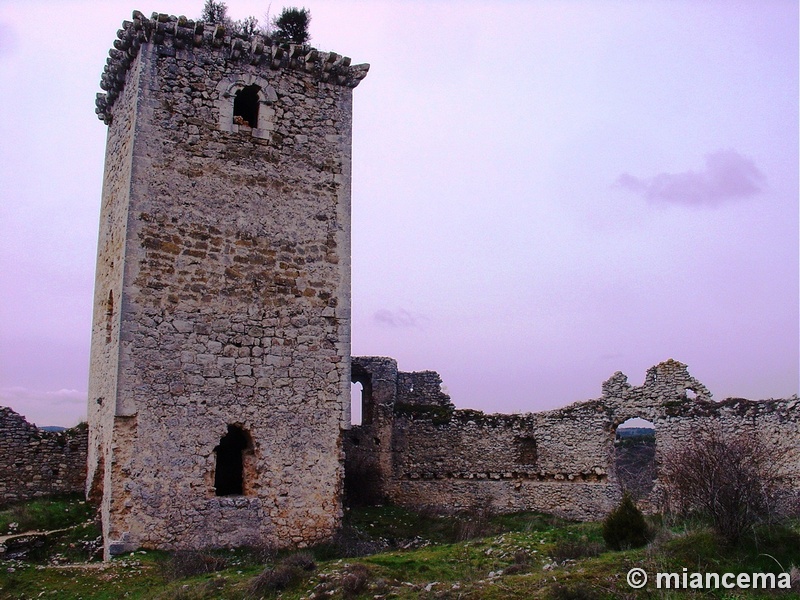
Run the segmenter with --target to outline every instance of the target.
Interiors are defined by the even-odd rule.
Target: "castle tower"
[[[89,394],[89,495],[100,502],[106,556],[138,548],[187,548],[246,545],[302,546],[328,538],[341,521],[342,429],[349,426],[350,286],[350,179],[352,90],[367,73],[368,65],[351,66],[348,58],[298,45],[270,46],[261,38],[239,39],[220,27],[155,13],[149,20],[137,11],[117,34],[102,80],[96,111],[108,128],[95,290]]]

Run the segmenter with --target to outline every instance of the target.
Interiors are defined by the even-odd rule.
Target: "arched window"
[[[245,124],[252,128],[258,127],[259,96],[260,88],[256,85],[248,85],[237,92],[234,99],[233,114],[234,121],[238,124]]]
[[[218,111],[218,126],[221,131],[232,133],[243,133],[255,138],[269,140],[275,129],[275,113],[274,104],[278,102],[278,97],[275,89],[270,86],[267,79],[250,73],[241,74],[224,78],[217,84],[216,89],[218,96],[215,104]]]
[[[228,425],[226,435],[221,438],[220,443],[214,450],[216,457],[216,464],[214,480],[214,484],[217,496],[243,495],[245,486],[244,475],[244,452],[252,448],[249,435],[240,427],[233,425]]]
[[[351,372],[351,381],[353,385],[351,387],[351,425],[372,425],[375,408],[372,393],[372,376],[363,367],[353,364]]]

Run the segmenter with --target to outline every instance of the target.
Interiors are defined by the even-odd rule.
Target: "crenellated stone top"
[[[139,11],[133,11],[131,21],[123,21],[122,28],[118,32],[101,77],[100,86],[106,92],[97,94],[95,112],[107,125],[110,121],[109,112],[124,87],[128,69],[138,54],[143,44],[150,43],[156,45],[159,55],[174,56],[177,51],[202,47],[213,49],[223,55],[226,60],[273,69],[295,69],[310,73],[322,82],[355,88],[367,74],[370,64],[351,65],[351,59],[333,52],[322,52],[304,44],[274,44],[266,37],[258,34],[246,39],[232,33],[220,24],[211,24],[154,12],[149,19]]]

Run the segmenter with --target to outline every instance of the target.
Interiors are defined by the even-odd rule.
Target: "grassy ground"
[[[642,567],[652,576],[657,571],[740,572],[787,571],[800,563],[800,524],[762,531],[737,547],[726,547],[710,531],[698,525],[662,526],[655,522],[657,534],[653,542],[643,549],[614,552],[604,546],[599,523],[572,523],[544,515],[528,513],[500,516],[445,517],[386,506],[349,510],[343,532],[329,544],[303,553],[277,553],[265,548],[172,553],[141,551],[104,563],[96,561],[97,529],[87,518],[90,510],[76,498],[26,504],[0,513],[0,535],[7,533],[11,523],[27,523],[26,528],[45,529],[68,527],[72,529],[37,539],[29,547],[9,548],[0,555],[0,598],[5,599],[142,599],[187,600],[261,598],[309,599],[456,598],[466,599],[535,598],[562,600],[629,598],[800,598],[800,583],[789,593],[724,590],[657,590],[652,582],[642,590],[630,589],[625,574],[633,567]]]

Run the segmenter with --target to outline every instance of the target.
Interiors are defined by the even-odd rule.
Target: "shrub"
[[[273,568],[267,568],[252,580],[250,587],[250,591],[254,594],[262,594],[275,591],[284,590],[300,578],[302,572],[299,568],[279,564]]]
[[[205,22],[219,24],[225,24],[229,22],[229,19],[227,15],[227,5],[222,0],[206,0],[201,15],[201,20]]]
[[[275,28],[274,33],[275,38],[281,41],[298,44],[304,44],[311,38],[308,31],[311,18],[311,14],[309,10],[305,8],[300,9],[293,7],[288,8],[284,8],[279,16],[275,18],[273,24]]]
[[[530,568],[530,554],[525,550],[518,550],[514,556],[514,563],[505,568],[503,572],[507,575],[513,575],[527,572]]]
[[[615,550],[637,548],[645,545],[649,541],[650,531],[642,513],[636,506],[631,497],[626,492],[619,506],[610,513],[603,522],[602,534],[607,546]]]
[[[736,543],[748,531],[758,524],[778,521],[785,511],[783,501],[785,492],[780,475],[782,457],[766,446],[762,440],[751,433],[727,434],[716,427],[699,430],[692,440],[665,459],[664,476],[667,511],[680,516],[698,515],[709,520],[716,532],[729,542]]]
[[[495,532],[495,529],[490,521],[487,511],[477,510],[475,511],[461,515],[455,526],[455,540],[459,542],[463,541],[467,541],[491,535]]]
[[[318,557],[322,559],[335,558],[352,558],[371,555],[381,552],[387,548],[387,543],[379,539],[371,539],[368,535],[349,525],[345,525],[339,529],[329,543],[317,547],[315,551]]]
[[[227,568],[227,562],[224,558],[209,551],[191,550],[179,550],[172,553],[169,557],[162,565],[162,571],[165,578],[169,580],[175,580],[215,572]]]
[[[316,564],[311,554],[304,552],[288,555],[273,568],[267,568],[252,580],[250,587],[250,592],[256,595],[287,589],[302,579],[306,572],[312,571],[316,568]]]
[[[345,597],[354,597],[366,590],[369,579],[370,573],[368,568],[364,564],[357,563],[349,566],[341,582],[343,593]]]
[[[569,560],[575,560],[583,558],[596,557],[602,552],[602,545],[596,542],[590,542],[584,537],[579,540],[567,539],[561,539],[555,545],[551,553],[553,560],[558,563],[563,563]]]
[[[316,569],[316,563],[313,556],[308,552],[297,552],[299,553],[292,554],[283,559],[280,564],[291,567],[295,567],[305,571],[312,571]]]

